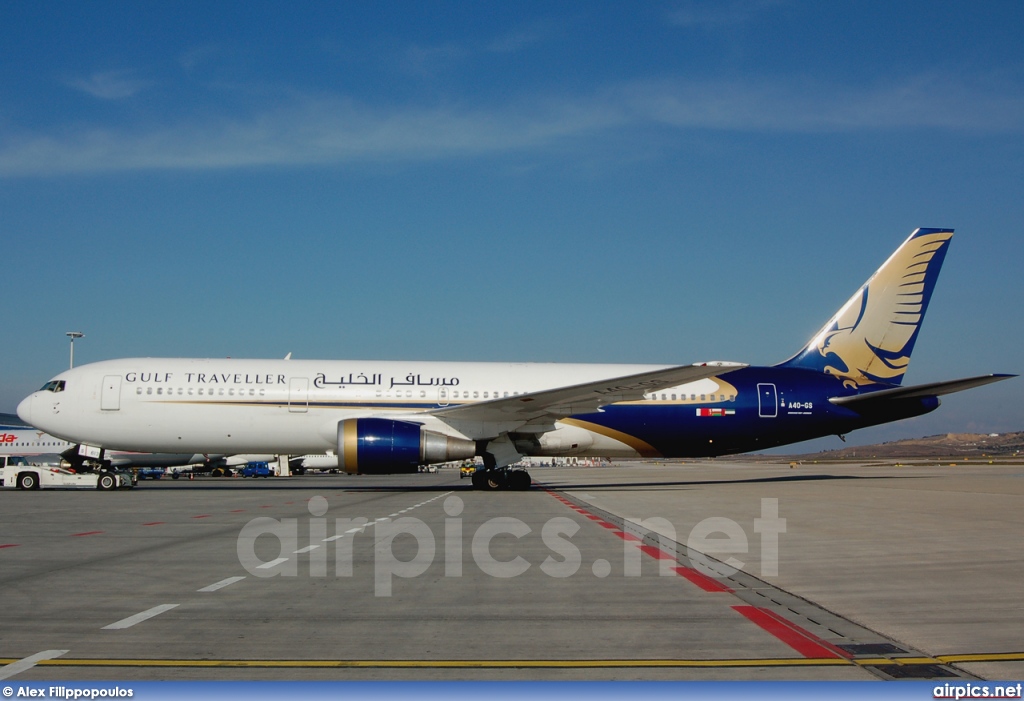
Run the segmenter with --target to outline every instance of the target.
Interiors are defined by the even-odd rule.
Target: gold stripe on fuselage
[[[645,441],[617,430],[594,423],[570,418],[559,419],[559,423],[577,427],[607,437],[625,444],[637,452],[641,457],[652,458],[662,457],[661,453]]]

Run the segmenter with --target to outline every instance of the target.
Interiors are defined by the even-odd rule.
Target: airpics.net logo
[[[357,548],[366,548],[359,536],[372,540],[372,566],[375,597],[391,597],[395,579],[410,579],[426,574],[439,560],[445,577],[463,577],[467,546],[472,565],[489,577],[508,579],[523,575],[536,565],[543,574],[556,579],[577,576],[584,567],[584,555],[572,539],[581,529],[581,524],[569,517],[551,517],[540,528],[539,537],[546,553],[529,540],[537,535],[531,526],[517,517],[492,517],[469,532],[462,517],[464,502],[459,496],[448,496],[442,504],[446,515],[438,535],[424,520],[409,516],[381,518],[324,518],[329,506],[326,498],[317,495],[308,501],[309,520],[301,529],[299,518],[253,518],[243,527],[237,539],[237,558],[244,569],[255,577],[327,577],[332,552],[334,577],[354,577]],[[622,534],[621,573],[627,577],[641,577],[644,541],[653,542],[664,556],[659,557],[658,576],[674,576],[677,566],[690,567],[711,578],[720,579],[732,576],[747,564],[736,556],[750,553],[751,539],[741,523],[726,517],[707,517],[691,528],[685,540],[685,551],[680,554],[675,526],[665,518],[655,517],[636,521],[626,520]],[[779,517],[778,498],[761,498],[761,516],[753,519],[752,528],[759,550],[760,576],[771,577],[779,574],[780,535],[786,533],[786,519]],[[611,561],[601,558],[590,563],[592,576],[607,578],[614,570]],[[510,543],[522,546],[522,551],[532,555],[534,562],[508,548]]]

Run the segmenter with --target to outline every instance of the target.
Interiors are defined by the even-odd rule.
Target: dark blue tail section
[[[857,389],[878,385],[900,385],[905,373],[940,270],[953,235],[952,229],[922,229],[914,232],[797,355],[779,365],[783,367],[811,369],[840,377],[848,388]]]

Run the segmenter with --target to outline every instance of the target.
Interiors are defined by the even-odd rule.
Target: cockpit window
[[[65,387],[65,381],[61,380],[54,380],[45,384],[39,391],[43,391],[60,392],[64,391]]]

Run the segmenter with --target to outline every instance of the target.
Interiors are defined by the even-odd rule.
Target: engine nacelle
[[[452,437],[425,429],[418,423],[377,418],[360,418],[340,421],[337,428],[338,466],[350,474],[392,474],[417,472],[420,465],[473,458],[476,453],[475,441]]]

